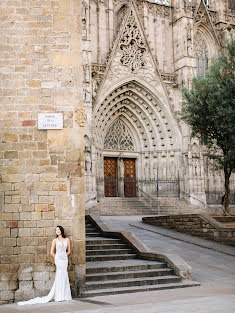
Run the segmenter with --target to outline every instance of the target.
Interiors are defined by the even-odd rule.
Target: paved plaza
[[[156,227],[141,223],[141,216],[109,217],[102,217],[104,222],[111,226],[112,230],[121,230],[133,232],[139,238],[149,247],[159,253],[170,253],[179,255],[193,268],[193,280],[200,282],[201,286],[197,287],[178,289],[155,291],[140,293],[115,295],[98,297],[94,297],[87,299],[76,299],[67,302],[43,304],[30,306],[19,307],[15,304],[4,305],[0,306],[0,313],[15,313],[19,312],[34,313],[74,313],[78,312],[85,313],[182,313],[222,313],[235,312],[235,248],[222,245],[212,242]]]

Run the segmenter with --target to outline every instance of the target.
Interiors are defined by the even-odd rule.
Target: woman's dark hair
[[[65,238],[66,238],[64,231],[64,228],[62,226],[58,226],[55,228],[59,228],[61,232],[62,237]],[[58,235],[55,236],[58,237]]]

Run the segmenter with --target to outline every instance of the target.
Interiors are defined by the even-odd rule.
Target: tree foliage
[[[232,37],[224,46],[220,55],[213,59],[208,71],[204,77],[193,77],[191,89],[183,88],[183,101],[181,115],[183,119],[192,129],[192,136],[198,138],[201,144],[205,145],[209,149],[208,157],[214,160],[218,167],[224,169],[225,179],[225,202],[226,208],[228,207],[229,185],[229,180],[231,173],[235,171],[235,41]]]

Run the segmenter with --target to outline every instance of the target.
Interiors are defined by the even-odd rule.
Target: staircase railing
[[[153,207],[153,203],[157,201],[156,200],[144,191],[137,185],[136,186],[136,190],[141,193],[143,194],[143,196],[150,200],[150,205],[152,209]],[[160,213],[160,205],[158,201],[157,202],[158,212],[158,216]]]
[[[207,207],[207,203],[204,202],[196,197],[191,195],[187,193],[182,190],[181,189],[181,193],[185,195],[189,198],[192,198],[197,201],[201,203],[206,209]]]

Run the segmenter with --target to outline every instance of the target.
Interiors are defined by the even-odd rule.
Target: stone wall
[[[73,294],[77,294],[79,285],[84,281],[85,269],[84,185],[83,181],[84,171],[83,135],[85,117],[82,100],[81,39],[80,14],[80,1],[74,0],[2,0],[0,4],[1,26],[0,64],[1,82],[1,100],[0,119],[1,135],[0,164],[1,168],[0,205],[0,303],[24,299],[46,294],[53,283],[55,267],[49,253],[52,240],[55,236],[55,225],[62,225],[71,240],[72,252],[69,263],[69,274]],[[47,113],[56,112],[63,113],[63,130],[37,130],[38,113]]]
[[[171,215],[165,216],[147,217],[143,218],[143,222],[153,225],[166,228],[175,230],[181,232],[211,240],[228,245],[235,246],[235,227],[227,227],[220,223],[218,217],[212,218],[211,216],[203,214],[183,214],[181,215]]]

